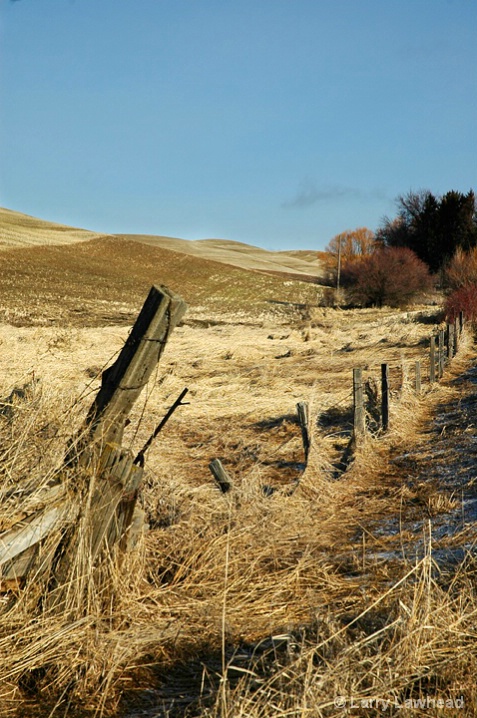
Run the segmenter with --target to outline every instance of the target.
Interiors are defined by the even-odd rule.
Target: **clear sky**
[[[0,205],[47,219],[103,232],[160,234],[191,239],[218,237],[251,243],[268,249],[323,248],[336,233],[363,225],[375,230],[384,215],[394,216],[396,195],[425,187],[435,193],[477,189],[477,0],[0,0]]]

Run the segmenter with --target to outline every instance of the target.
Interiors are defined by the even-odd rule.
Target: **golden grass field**
[[[137,453],[182,388],[188,387],[188,405],[178,409],[148,452],[142,501],[150,527],[119,569],[113,558],[105,574],[85,573],[87,587],[65,611],[48,611],[41,599],[46,587],[32,577],[26,587],[0,592],[0,716],[75,716],[264,718],[355,715],[475,715],[477,655],[473,499],[475,445],[477,440],[475,350],[470,331],[463,336],[459,353],[439,384],[428,386],[427,342],[440,321],[439,307],[426,305],[406,310],[339,310],[319,307],[321,290],[317,285],[116,237],[101,237],[69,245],[15,247],[1,252],[0,398],[35,379],[23,398],[14,399],[13,413],[0,414],[2,476],[0,522],[3,531],[23,507],[17,496],[25,486],[40,488],[60,471],[68,439],[78,430],[98,388],[101,370],[116,357],[152,282],[163,283],[186,298],[191,308],[173,333],[154,378],[133,411],[124,443]],[[343,462],[352,422],[352,368],[362,366],[371,390],[384,361],[391,363],[391,428],[387,435],[370,434],[345,472]],[[312,448],[306,467],[296,413],[297,401],[309,401],[313,422]],[[216,487],[207,465],[219,457],[232,477],[235,489],[223,496]],[[423,386],[420,397],[413,392],[414,362],[422,358]],[[425,709],[412,701],[429,701]]]

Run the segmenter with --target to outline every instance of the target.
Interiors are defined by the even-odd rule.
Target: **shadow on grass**
[[[292,307],[296,309],[302,309],[302,310],[310,308],[310,304],[304,303],[300,303],[289,301],[276,300],[270,299],[266,299],[267,303],[274,304],[282,305]]]
[[[297,425],[299,422],[297,414],[285,414],[278,417],[270,417],[266,419],[256,422],[252,426],[257,429],[265,431],[283,426],[286,423],[293,424]]]
[[[426,325],[440,324],[444,319],[444,315],[443,310],[439,309],[431,313],[421,312],[417,314],[413,317],[413,322]]]
[[[353,427],[353,409],[352,405],[347,407],[331,407],[319,415],[317,419],[317,426],[324,429],[334,429],[345,432],[351,431]]]
[[[243,643],[237,646],[227,646],[224,657],[219,650],[205,646],[192,658],[165,668],[151,661],[144,669],[142,685],[124,693],[119,713],[128,718],[150,717],[163,716],[169,718],[190,718],[201,715],[208,715],[220,699],[220,693],[225,684],[226,691],[234,690],[246,675],[248,690],[256,691],[271,673],[288,664],[297,639],[291,634],[282,636],[268,637],[254,644]]]

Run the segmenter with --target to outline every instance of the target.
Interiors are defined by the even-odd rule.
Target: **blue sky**
[[[477,2],[473,0],[15,0],[0,0],[0,205],[40,217],[104,232],[161,234],[192,239],[219,237],[251,243],[268,249],[323,248],[335,233],[363,225],[375,230],[384,215],[394,216],[396,195],[426,187],[438,195],[452,189],[464,191],[477,187]]]

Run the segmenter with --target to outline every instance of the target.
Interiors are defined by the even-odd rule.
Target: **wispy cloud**
[[[295,195],[289,199],[282,202],[281,207],[287,209],[295,209],[306,208],[327,201],[358,199],[364,200],[375,199],[387,199],[386,193],[381,190],[366,191],[353,187],[338,185],[328,185],[317,187],[312,180],[307,179],[302,181]]]

